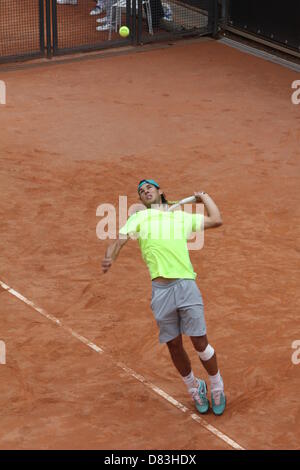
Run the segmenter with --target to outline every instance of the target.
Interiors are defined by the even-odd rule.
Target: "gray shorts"
[[[204,315],[204,309],[202,297],[195,281],[190,279],[180,279],[164,284],[152,281],[152,295],[151,308],[154,314],[157,323],[160,330],[159,335],[159,342],[165,343],[177,337],[178,335],[183,334],[190,336],[202,336],[206,335],[206,327]]]

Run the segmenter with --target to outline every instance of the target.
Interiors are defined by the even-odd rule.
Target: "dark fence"
[[[51,56],[70,52],[101,49],[131,44],[138,44],[181,36],[192,35],[215,34],[217,26],[217,0],[0,0],[0,62],[44,55]],[[120,26],[127,26],[130,34],[126,37],[120,37],[119,30]]]
[[[136,44],[160,40],[180,35],[203,34],[213,33],[216,23],[216,0],[210,0],[100,0],[96,1],[78,0],[70,0],[72,4],[53,4],[54,53],[58,54],[73,50],[80,50],[95,49],[136,43]],[[130,31],[128,38],[121,38],[118,32],[120,27],[126,25]]]
[[[127,45],[131,43],[133,39],[134,28],[132,26],[132,11],[134,6],[130,0],[103,0],[99,1],[89,0],[59,0],[52,2],[53,45],[53,50],[54,54],[61,54],[75,50],[80,51],[98,49],[121,45]],[[121,25],[128,25],[131,34],[126,38],[121,38],[117,31]]]
[[[243,32],[268,41],[300,53],[300,0],[294,0],[277,1],[271,0],[227,0],[227,13],[226,24]]]
[[[217,2],[209,0],[138,0],[138,41],[144,43],[179,36],[209,34],[215,34],[217,26]]]
[[[0,61],[13,60],[20,57],[37,57],[44,54],[45,40],[44,33],[45,17],[44,0],[0,0]]]

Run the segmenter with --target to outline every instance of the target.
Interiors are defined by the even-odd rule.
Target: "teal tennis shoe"
[[[209,401],[207,397],[207,388],[206,384],[204,380],[197,379],[198,385],[198,387],[196,388],[191,389],[190,392],[194,401],[196,407],[198,411],[202,414],[206,413],[209,409]]]
[[[221,390],[216,389],[211,391],[211,395],[212,407],[213,413],[218,416],[223,414],[224,411],[226,406],[226,397],[223,389]]]

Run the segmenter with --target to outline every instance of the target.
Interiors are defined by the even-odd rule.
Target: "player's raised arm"
[[[208,215],[204,215],[204,229],[212,228],[217,227],[222,225],[222,220],[220,212],[217,206],[213,200],[207,193],[203,192],[195,192],[194,194],[196,198],[196,202],[202,202],[204,205]]]
[[[129,238],[122,239],[118,238],[118,239],[113,241],[108,247],[106,251],[105,255],[102,261],[102,269],[105,274],[109,269],[118,256],[121,249],[127,242]]]

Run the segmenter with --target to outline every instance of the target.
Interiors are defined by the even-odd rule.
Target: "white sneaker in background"
[[[107,23],[108,19],[107,16],[106,16],[96,19],[96,22],[99,23]]]
[[[98,1],[96,7],[90,11],[90,15],[92,16],[101,14],[103,12],[104,8],[104,1]]]
[[[170,4],[163,2],[162,3],[163,8],[164,12],[164,17],[162,18],[166,21],[172,22],[173,20],[173,13]]]
[[[77,0],[57,0],[57,4],[61,4],[65,5],[69,4],[70,5],[77,5]]]
[[[110,28],[109,24],[106,24],[98,26],[96,28],[97,31],[106,31],[110,29]]]

